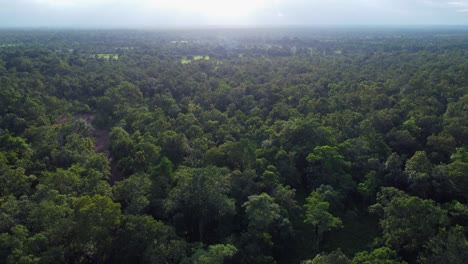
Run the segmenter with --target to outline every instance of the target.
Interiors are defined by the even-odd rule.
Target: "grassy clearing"
[[[108,60],[112,59],[117,60],[119,59],[119,55],[117,54],[96,54],[95,56],[99,59],[104,59]]]
[[[187,59],[182,59],[181,62],[181,64],[187,64],[191,63],[191,60]]]
[[[196,55],[194,56],[189,56],[189,58],[185,57],[181,60],[181,64],[188,64],[192,62],[192,58],[193,58],[193,61],[197,61],[206,60],[206,61],[210,60],[210,57],[206,55],[207,56],[200,55]],[[189,59],[190,57],[191,59]]]
[[[210,57],[209,56],[205,56],[197,55],[198,56],[194,56],[194,59],[195,61],[200,60],[210,60]]]

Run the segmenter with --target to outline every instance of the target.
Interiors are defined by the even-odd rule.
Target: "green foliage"
[[[109,258],[109,254],[112,241],[112,237],[113,233],[120,223],[121,217],[120,204],[113,202],[109,197],[97,195],[95,196],[84,196],[74,199],[72,206],[74,213],[73,212],[74,225],[71,231],[73,235],[70,247],[73,253],[71,258],[76,260],[89,258],[103,261]]]
[[[468,242],[465,236],[463,228],[461,226],[457,226],[453,228],[440,230],[438,235],[426,242],[425,246],[425,251],[418,260],[418,263],[423,263],[427,264],[432,263],[452,263],[456,264],[460,263],[466,263],[468,260]]]
[[[263,193],[258,195],[249,196],[247,202],[242,205],[245,207],[246,212],[249,222],[249,226],[256,230],[258,229],[260,231],[265,230],[276,220],[280,217],[280,209],[279,205],[274,202],[274,199],[267,194]]]
[[[221,244],[214,245],[210,245],[208,249],[206,250],[202,248],[197,250],[190,258],[184,260],[182,263],[205,264],[223,264],[225,259],[233,256],[237,251],[236,247],[230,244],[225,245]]]
[[[239,169],[241,170],[252,169],[255,163],[255,147],[253,143],[245,139],[240,140],[242,141],[236,142],[227,142],[220,146],[220,150],[225,153],[225,165],[226,165],[233,169]]]
[[[338,147],[334,147],[326,145],[324,146],[319,146],[315,147],[312,153],[307,156],[307,160],[310,164],[310,168],[313,179],[316,183],[314,184],[317,185],[317,182],[324,184],[330,185],[335,188],[340,188],[347,190],[353,188],[353,182],[347,172],[350,164],[344,160],[344,156],[338,152]]]
[[[11,230],[9,234],[5,233],[0,235],[0,252],[2,252],[1,257],[1,263],[11,264],[15,263],[26,264],[31,264],[40,263],[40,258],[34,254],[35,247],[41,247],[40,243],[46,238],[44,236],[39,234],[34,237],[30,237],[29,232],[25,226],[21,225],[15,225]]]
[[[220,218],[234,213],[234,201],[228,195],[231,185],[229,177],[229,170],[216,167],[206,167],[204,168],[181,168],[175,173],[176,183],[175,187],[171,190],[168,197],[165,202],[166,212],[175,220],[182,216],[182,220],[187,223],[185,227],[187,231],[191,232],[190,235],[200,241],[203,241],[207,226],[216,223]],[[198,234],[194,234],[192,230],[196,230]]]
[[[122,219],[115,243],[113,243],[113,252],[110,257],[112,263],[179,263],[186,253],[186,246],[185,242],[176,236],[174,231],[171,227],[166,225],[161,222],[154,219],[150,216],[140,215],[124,215]]]
[[[467,175],[468,169],[468,151],[464,148],[458,148],[456,152],[451,156],[452,162],[448,166],[448,176],[453,182],[457,191],[460,195],[466,199],[468,199],[467,193],[464,191],[468,186],[468,179]]]
[[[337,147],[325,146],[317,146],[319,147],[315,147],[313,153],[312,153],[307,156],[307,160],[310,162],[319,162],[323,163],[324,169],[328,171],[341,170],[346,164],[344,161],[344,157],[338,153],[338,149]]]
[[[170,130],[160,134],[158,142],[162,149],[162,154],[165,156],[177,166],[182,162],[185,157],[189,154],[190,148],[186,139],[185,135],[176,133],[175,131]]]
[[[344,253],[339,249],[336,251],[334,251],[328,254],[318,254],[318,255],[314,257],[314,259],[301,262],[301,264],[346,264],[350,263],[350,261]]]
[[[409,178],[410,186],[413,193],[421,197],[426,198],[428,194],[430,186],[430,174],[432,170],[432,165],[425,152],[417,151],[411,158],[407,160],[405,168],[405,173],[407,173]]]
[[[362,195],[368,199],[371,199],[377,195],[378,189],[381,184],[378,179],[377,177],[377,173],[374,171],[372,171],[365,175],[366,179],[366,180],[358,185],[358,190]]]
[[[121,204],[123,209],[129,214],[136,214],[145,213],[145,209],[150,205],[150,199],[151,181],[148,175],[144,174],[134,174],[128,178],[117,183],[113,187],[113,194],[115,200]]]
[[[423,200],[417,197],[411,196],[392,188],[383,188],[379,194],[377,199],[377,203],[374,208],[382,207],[383,215],[380,224],[383,230],[383,241],[385,245],[393,249],[409,254],[413,254],[419,252],[426,241],[435,235],[439,227],[444,227],[447,223],[447,212],[439,207],[432,200]]]
[[[326,202],[321,194],[317,192],[312,192],[306,200],[304,207],[306,211],[304,223],[312,225],[314,229],[315,237],[315,250],[319,251],[319,245],[321,241],[323,233],[330,230],[342,227],[342,221],[328,212],[330,203]]]
[[[351,261],[350,263],[353,264],[395,264],[402,263],[402,262],[398,260],[398,256],[396,252],[386,247],[381,247],[383,248],[378,248],[374,250],[371,252],[361,252],[357,253]]]
[[[317,229],[319,233],[330,230],[334,228],[337,228],[341,226],[341,219],[334,217],[328,212],[329,206],[328,202],[323,201],[323,196],[316,192],[312,192],[308,198],[307,197],[307,202],[304,206],[306,210],[306,217],[304,222],[313,225]]]
[[[0,263],[269,263],[297,263],[304,258],[309,263],[465,263],[468,189],[468,94],[467,34],[463,30],[435,29],[388,30],[356,29],[351,34],[329,29],[224,29],[191,31],[83,30],[8,30],[0,31],[0,237]]]
[[[43,175],[43,184],[45,188],[52,190],[57,190],[60,194],[83,195],[87,194],[90,195],[97,194],[108,195],[110,192],[110,188],[108,184],[105,180],[104,175],[95,169],[88,169],[77,165],[73,165],[66,170],[58,168],[56,172],[48,172]]]
[[[25,215],[25,211],[29,209],[30,202],[27,200],[25,196],[19,199],[12,195],[7,196],[3,196],[0,200],[0,232],[6,232],[8,231],[17,224],[24,220]]]
[[[413,157],[407,160],[405,168],[405,171],[408,175],[411,181],[416,181],[429,177],[429,175],[432,169],[432,167],[431,163],[424,152],[420,151],[417,151],[413,156]]]
[[[456,139],[457,145],[462,146],[466,146],[467,142],[466,139],[468,136],[468,123],[467,119],[468,115],[468,95],[465,94],[464,96],[460,97],[458,101],[452,102],[447,105],[447,109],[443,116],[445,125],[445,131],[450,134]]]
[[[160,163],[156,166],[152,172],[150,190],[150,200],[152,211],[154,215],[162,216],[164,211],[164,201],[167,197],[172,186],[174,182],[173,163],[167,158],[162,156]]]
[[[0,179],[0,196],[5,197],[11,195],[17,196],[18,197],[22,195],[30,193],[31,184],[37,178],[33,175],[27,176],[24,168],[20,167],[14,169],[7,165],[6,159],[0,152],[0,173],[2,176]]]
[[[44,197],[32,208],[28,214],[28,218],[31,222],[30,223],[32,230],[42,230],[43,234],[46,235],[50,243],[57,246],[67,239],[74,224],[71,216],[73,215],[73,208],[71,207],[72,199],[62,194],[55,190],[47,190],[41,189],[38,193],[36,199],[42,196]]]

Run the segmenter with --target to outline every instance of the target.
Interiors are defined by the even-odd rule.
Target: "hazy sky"
[[[397,24],[410,25],[432,24],[443,25],[451,24],[460,25],[468,25],[468,1],[438,0],[0,0],[0,27],[137,27],[221,25],[361,25],[365,24],[378,25],[393,25]]]

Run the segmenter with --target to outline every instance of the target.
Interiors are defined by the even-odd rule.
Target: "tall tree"
[[[231,187],[231,183],[229,177],[229,170],[222,168],[215,167],[195,168],[188,168],[184,167],[175,172],[176,185],[170,192],[165,202],[166,211],[175,222],[182,222],[191,239],[204,242],[207,225],[215,225],[220,218],[227,215],[233,214],[235,209],[234,200],[228,196]]]
[[[328,212],[330,204],[324,200],[322,195],[317,192],[312,192],[306,200],[306,204],[303,206],[306,210],[304,223],[312,225],[314,229],[314,249],[317,253],[319,250],[320,243],[323,237],[324,232],[334,229],[342,227],[342,221]]]
[[[438,228],[447,225],[447,212],[439,207],[431,200],[424,200],[418,197],[408,195],[400,191],[393,188],[382,188],[377,198],[377,204],[373,205],[372,209],[382,213],[382,218],[380,221],[380,225],[383,230],[383,235],[382,237],[384,245],[398,251],[401,254],[408,260],[414,260],[426,241],[436,235]]]

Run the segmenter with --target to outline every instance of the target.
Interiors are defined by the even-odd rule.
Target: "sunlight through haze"
[[[170,9],[183,11],[189,13],[194,13],[210,17],[218,18],[223,17],[235,18],[236,17],[243,17],[252,15],[259,9],[267,7],[272,4],[272,1],[264,0],[239,0],[235,1],[223,0],[201,0],[197,1],[189,0],[153,0],[149,1],[149,5],[154,8]]]

